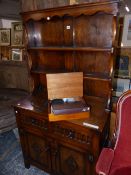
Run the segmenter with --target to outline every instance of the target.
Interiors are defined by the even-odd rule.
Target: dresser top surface
[[[85,97],[86,102],[90,105],[91,109],[89,118],[85,119],[81,119],[69,120],[67,122],[75,124],[81,126],[89,128],[91,128],[100,132],[104,131],[103,130],[109,115],[109,112],[106,110],[104,101],[99,98]],[[37,97],[31,96],[19,102],[15,105],[15,110],[21,110],[23,114],[35,116],[42,119],[48,119],[48,102],[44,97],[39,98]]]

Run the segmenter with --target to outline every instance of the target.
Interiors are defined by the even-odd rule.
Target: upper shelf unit
[[[26,12],[22,13],[22,15],[26,36],[28,56],[30,63],[30,67],[32,76],[34,80],[34,84],[35,90],[41,85],[40,87],[46,87],[46,74],[49,73],[76,72],[83,72],[84,76],[83,82],[84,86],[84,94],[91,96],[98,96],[104,98],[110,97],[112,87],[111,83],[113,68],[113,49],[111,49],[115,46],[116,26],[116,17],[118,10],[118,1],[112,1],[114,0],[106,1],[101,2],[91,3],[87,3],[76,5],[34,11]]]
[[[116,28],[115,17],[114,17],[117,13],[117,3],[105,2],[98,5],[98,3],[94,3],[61,7],[50,9],[46,9],[42,11],[38,11],[28,12],[22,13],[22,15],[27,33],[28,41],[28,48],[31,49],[52,50],[71,51],[75,50],[76,51],[111,51],[111,49],[114,44],[115,37],[115,33],[114,29]],[[111,32],[114,31],[114,33]]]
[[[47,19],[48,17],[59,16],[61,17],[65,15],[71,16],[75,16],[74,17],[81,15],[80,14],[90,15],[94,14],[98,12],[102,12],[115,15],[116,17],[118,10],[118,8],[117,8],[119,0],[112,0],[103,2],[95,3],[87,3],[76,5],[63,6],[63,7],[52,8],[41,10],[32,11],[26,12],[21,13],[22,16],[24,21],[28,21],[28,20],[32,19],[36,21],[38,21],[44,18]]]

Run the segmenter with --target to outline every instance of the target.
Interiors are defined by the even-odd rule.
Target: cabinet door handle
[[[56,149],[52,154],[52,155],[56,157],[58,152]]]
[[[88,159],[92,164],[94,160],[94,156],[90,154],[89,154]]]
[[[45,130],[49,130],[48,129],[47,123],[43,122],[43,126],[41,127]]]
[[[33,125],[36,124],[37,120],[35,119],[31,119],[31,122]]]
[[[50,150],[50,147],[46,147],[44,151],[47,152]]]

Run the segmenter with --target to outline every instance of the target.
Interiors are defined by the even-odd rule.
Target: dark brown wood
[[[45,109],[44,105],[46,102],[43,97],[40,102],[39,97],[35,98],[30,97],[29,99],[26,99],[18,104],[15,108],[17,121],[18,126],[23,150],[24,157],[26,164],[32,164],[51,173],[51,172],[64,173],[68,175],[69,173],[80,175],[83,173],[83,175],[94,175],[94,167],[101,148],[104,142],[105,134],[107,133],[105,129],[108,129],[107,125],[104,124],[109,120],[109,113],[105,111],[105,103],[102,99],[98,98],[93,98],[85,97],[86,101],[91,105],[91,116],[86,119],[76,120],[72,120],[69,122],[62,121],[60,122],[48,122],[48,110]],[[54,169],[50,169],[50,162],[55,166]],[[83,123],[91,124],[89,126],[84,126]],[[36,101],[38,102],[38,107],[36,102]],[[54,143],[56,143],[55,148]],[[45,156],[44,151],[46,154]],[[47,168],[46,163],[48,166]]]
[[[46,74],[47,86],[48,94],[48,98],[49,100],[54,99],[71,98],[79,97],[83,97],[83,72],[74,72],[72,73],[67,73],[51,74]]]
[[[48,50],[53,51],[51,50],[57,51],[61,51],[59,50],[64,51],[99,51],[97,52],[101,51],[102,52],[111,51],[111,48],[105,48],[91,47],[36,47],[38,48],[34,47],[32,48],[27,49],[29,50],[33,50],[31,51],[36,50]]]
[[[109,133],[110,117],[110,102],[112,90],[113,57],[113,48],[115,44],[116,20],[116,16],[118,11],[117,6],[118,1],[106,1],[105,1],[90,3],[48,9],[22,13],[23,21],[27,35],[28,42],[27,45],[27,49],[30,62],[31,73],[34,84],[33,85],[33,91],[31,96],[15,106],[16,117],[19,130],[25,165],[27,167],[34,165],[52,174],[77,175],[95,175],[95,164],[96,162],[102,147],[107,141]],[[49,104],[48,106],[47,88],[46,73],[63,73],[65,72],[83,72],[83,78],[84,98],[91,108],[90,116],[86,119],[81,119],[66,121],[49,122],[48,118]]]
[[[58,16],[62,16],[66,14],[72,16],[77,16],[82,14],[91,15],[96,13],[97,12],[103,12],[115,15],[117,15],[118,10],[117,5],[117,3],[120,1],[118,0],[110,0],[112,1],[108,1],[96,3],[88,3],[77,5],[67,6],[54,8],[44,9],[44,11],[42,10],[27,12],[22,13],[22,18],[23,16],[24,21],[28,21],[30,19],[38,20],[49,17]]]

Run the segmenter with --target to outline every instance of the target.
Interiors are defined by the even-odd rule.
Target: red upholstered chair
[[[131,90],[126,92],[119,98],[117,105],[116,118],[116,126],[114,134],[115,142],[113,148],[103,148],[96,165],[96,170],[97,174],[102,175],[131,175]]]

